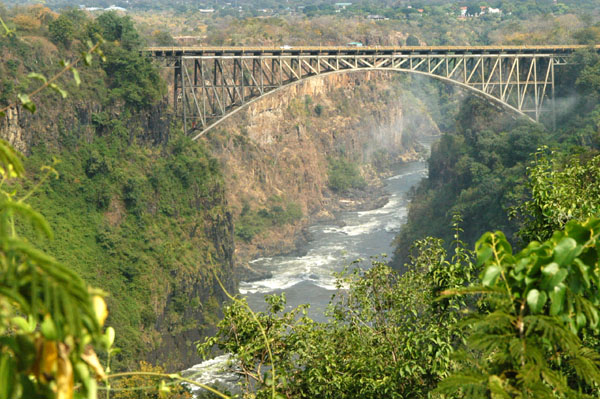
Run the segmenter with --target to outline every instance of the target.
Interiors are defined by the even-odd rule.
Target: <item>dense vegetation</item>
[[[262,208],[254,211],[249,203],[245,202],[240,213],[240,216],[235,225],[235,232],[236,236],[245,241],[250,242],[252,238],[266,229],[273,226],[280,226],[286,224],[295,222],[301,219],[303,215],[302,210],[299,205],[293,202],[285,203],[280,197],[274,196],[268,199],[268,207]]]
[[[328,167],[328,184],[331,189],[336,192],[345,192],[353,189],[364,188],[366,184],[365,180],[361,175],[356,162],[353,162],[341,157],[335,158],[330,156]]]
[[[57,240],[36,239],[39,245],[88,281],[108,292],[107,303],[111,310],[108,323],[118,329],[117,343],[122,352],[115,358],[117,366],[133,366],[141,359],[157,359],[169,367],[178,367],[189,362],[189,346],[216,323],[223,295],[213,277],[220,274],[229,288],[235,286],[231,275],[233,244],[233,225],[224,200],[223,183],[218,164],[201,145],[193,143],[172,126],[161,101],[167,88],[156,66],[137,52],[142,43],[130,19],[113,13],[106,13],[93,20],[81,11],[72,10],[57,16],[42,5],[16,11],[12,21],[21,15],[35,23],[27,30],[17,25],[16,35],[0,37],[0,49],[6,62],[0,63],[1,108],[22,92],[33,90],[40,82],[60,70],[58,54],[71,60],[85,48],[85,42],[101,36],[107,41],[101,47],[107,60],[78,70],[79,89],[72,74],[57,81],[57,89],[72,93],[64,99],[52,91],[44,92],[37,102],[37,112],[32,115],[20,114],[21,137],[11,137],[16,146],[28,152],[27,173],[32,176],[55,157],[60,161],[54,166],[60,176],[43,185],[29,200],[53,225]],[[23,225],[26,237],[36,238],[33,229]]]

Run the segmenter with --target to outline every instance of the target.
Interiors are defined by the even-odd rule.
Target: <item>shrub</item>
[[[328,184],[331,189],[336,192],[344,192],[351,189],[364,188],[366,184],[365,179],[361,176],[356,164],[343,158],[334,158],[329,158],[328,173]]]
[[[314,111],[317,116],[321,116],[324,110],[324,106],[320,104],[317,104],[314,109]]]
[[[65,15],[61,15],[55,20],[49,23],[48,28],[51,40],[56,44],[61,44],[67,48],[73,39],[74,31],[74,25],[72,21]]]

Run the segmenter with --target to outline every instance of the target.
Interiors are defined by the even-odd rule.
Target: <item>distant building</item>
[[[80,9],[91,12],[95,11],[104,10],[103,8],[97,7],[87,7],[84,5],[80,5]]]
[[[338,2],[340,3],[335,3],[335,7],[339,9],[345,10],[346,8],[351,6],[353,4],[349,2]]]
[[[112,5],[104,9],[106,11],[120,11],[125,12],[128,10],[122,7],[119,7],[115,5]]]
[[[197,10],[201,13],[205,13],[207,14],[211,13],[214,13],[215,10],[212,8],[208,9],[201,9]]]
[[[500,8],[496,8],[488,7],[487,12],[487,13],[492,14],[500,14],[502,12]]]
[[[468,7],[464,6],[461,6],[460,9],[460,16],[462,17],[466,17],[467,13]]]
[[[388,19],[381,15],[369,15],[368,14],[367,19],[376,20],[383,20]]]

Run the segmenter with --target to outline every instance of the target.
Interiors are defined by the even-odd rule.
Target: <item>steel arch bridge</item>
[[[196,139],[243,107],[272,92],[314,76],[357,71],[397,71],[423,75],[460,86],[531,120],[537,122],[544,111],[554,114],[555,68],[568,64],[571,56],[576,51],[589,46],[557,46],[479,46],[411,47],[168,47],[152,47],[144,50],[145,54],[164,61],[167,66],[174,69],[174,102],[176,113],[182,117],[185,132]],[[597,52],[600,46],[595,46]]]

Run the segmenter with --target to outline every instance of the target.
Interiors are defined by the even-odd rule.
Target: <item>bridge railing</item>
[[[594,48],[600,51],[600,45],[593,46],[579,45],[540,45],[518,46],[393,46],[293,46],[283,45],[281,46],[195,46],[149,47],[143,50],[144,53],[158,57],[184,55],[217,54],[239,54],[250,53],[254,54],[263,53],[267,54],[280,53],[290,54],[305,53],[462,53],[488,53],[492,54],[505,53],[533,53],[546,52],[564,54],[587,48]]]

